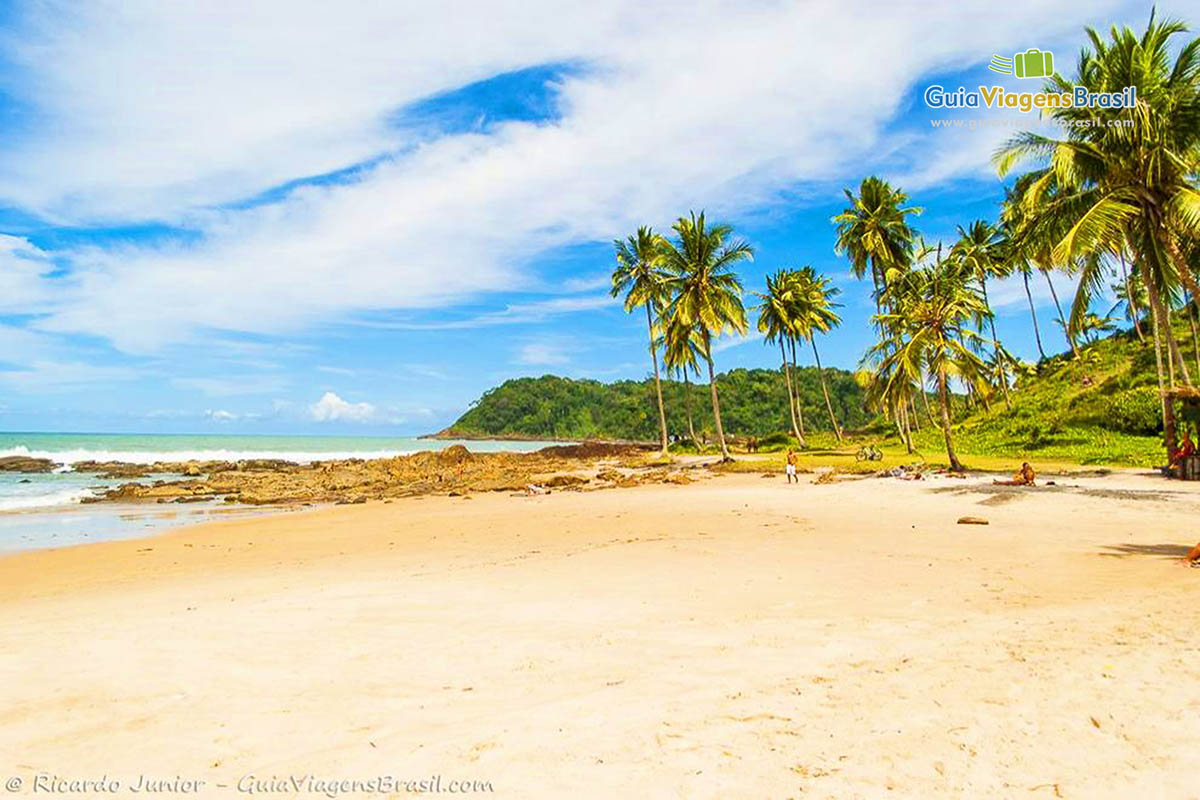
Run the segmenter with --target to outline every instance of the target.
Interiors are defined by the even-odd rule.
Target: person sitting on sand
[[[1028,462],[1024,462],[1019,472],[1016,473],[1012,479],[1003,481],[998,479],[993,481],[993,485],[1016,486],[1034,486],[1036,476],[1034,470]]]
[[[796,473],[797,458],[794,450],[789,448],[787,453],[785,470],[788,484],[794,481],[798,484],[798,477]]]

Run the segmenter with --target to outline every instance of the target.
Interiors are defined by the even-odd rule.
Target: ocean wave
[[[14,496],[0,497],[0,512],[34,509],[78,504],[83,499],[95,496],[95,492],[88,489],[73,488],[52,491],[39,494],[26,494]]]
[[[357,458],[364,459],[388,458],[412,454],[416,450],[336,451],[246,450],[230,449],[190,450],[97,450],[82,448],[58,450],[32,450],[22,445],[0,450],[0,457],[11,456],[23,456],[46,459],[69,466],[85,461],[109,462],[114,461],[137,464],[151,464],[157,462],[228,461],[233,462],[251,459],[276,459],[300,463]]]

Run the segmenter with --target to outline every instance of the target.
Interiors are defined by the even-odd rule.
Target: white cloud
[[[723,217],[773,200],[780,188],[870,169],[883,150],[882,131],[920,75],[1028,45],[1029,30],[1050,38],[1116,6],[1075,1],[1050,7],[1033,0],[1014,0],[1003,9],[957,2],[825,5],[717,0],[646,9],[632,0],[602,4],[581,2],[346,4],[283,2],[182,4],[135,1],[121,4],[35,5],[21,20],[7,55],[20,67],[19,98],[37,112],[0,156],[0,199],[68,221],[165,219],[195,228],[199,238],[145,246],[71,251],[76,279],[61,290],[45,329],[99,334],[129,352],[146,352],[221,329],[272,334],[365,311],[438,307],[486,292],[519,290],[535,280],[521,265],[553,246],[611,238],[647,221],[662,226],[678,213],[702,205]],[[568,59],[587,65],[561,82],[557,123],[506,123],[491,130],[420,142],[385,124],[389,113],[415,100],[508,70]],[[303,188],[270,205],[213,209],[291,179],[338,169],[386,153],[392,154],[345,184]],[[978,166],[932,138],[911,145],[928,161],[920,173],[932,181]],[[474,321],[486,324],[526,318],[515,311]]]
[[[0,313],[30,314],[43,310],[51,300],[52,285],[42,276],[55,268],[48,254],[21,237],[0,234]]]
[[[171,384],[177,387],[197,390],[208,396],[221,397],[277,393],[287,386],[287,380],[281,376],[267,375],[247,375],[235,377],[215,377],[175,378],[171,380]]]
[[[238,415],[232,412],[225,410],[205,410],[205,416],[209,419],[216,422],[228,422],[238,419]]]
[[[69,391],[84,387],[94,388],[115,382],[134,380],[142,373],[132,368],[113,366],[101,366],[80,362],[36,359],[18,369],[0,372],[0,383],[19,391]]]
[[[531,343],[521,346],[516,355],[516,363],[534,366],[559,365],[569,363],[570,359],[564,349],[559,345],[548,343]]]
[[[377,409],[371,404],[366,402],[352,403],[346,401],[332,391],[326,391],[318,402],[310,407],[310,415],[314,420],[322,422],[331,421],[341,421],[364,422],[374,420],[377,415]]]

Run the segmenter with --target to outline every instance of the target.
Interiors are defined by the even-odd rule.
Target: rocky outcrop
[[[148,465],[139,477],[167,472],[189,476],[183,479],[124,483],[91,502],[117,501],[194,502],[206,500],[255,504],[356,503],[371,500],[431,494],[468,495],[475,492],[499,491],[522,492],[535,485],[540,490],[577,490],[631,486],[649,482],[687,483],[692,479],[675,467],[648,466],[646,452],[640,447],[609,445],[548,448],[532,453],[473,453],[459,444],[437,452],[426,452],[386,459],[325,461],[302,465],[284,461],[254,461]],[[114,464],[91,465],[119,477],[125,477]]]
[[[48,459],[23,456],[0,457],[0,472],[11,472],[31,474],[36,473],[50,473],[58,466],[52,461]]]

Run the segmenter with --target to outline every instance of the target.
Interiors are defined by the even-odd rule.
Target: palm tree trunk
[[[833,410],[830,396],[821,364],[817,347],[815,343],[815,336],[809,340],[812,345],[815,361],[826,405],[837,441],[842,443],[842,433]]]
[[[932,415],[926,389],[926,377],[924,374],[924,367],[922,362],[919,369],[920,373],[919,380],[920,380],[919,391],[925,413],[931,425],[939,426]]]
[[[684,404],[689,434],[693,443],[699,451],[700,446],[695,431],[693,421],[691,405],[691,393],[690,384],[688,376],[688,368],[685,366],[683,370],[684,394]]]
[[[1040,334],[1039,326],[1035,308],[1032,298],[1029,281],[1028,264],[1022,272],[1024,287],[1031,314],[1036,343],[1041,361],[1046,358]]]
[[[704,333],[705,354],[710,382],[710,392],[716,430],[722,454],[722,460],[731,460],[725,437],[720,413],[719,396],[711,350],[711,337],[709,331],[705,328]]]
[[[784,344],[784,338],[781,334],[779,341],[781,351],[782,363],[782,369],[785,375],[785,380],[788,396],[790,417],[793,431],[801,448],[807,447],[804,437],[800,431],[797,420],[795,399],[793,395],[791,371]]]
[[[1197,324],[1197,315],[1198,311],[1196,303],[1196,298],[1188,292],[1188,301],[1184,311],[1189,321],[1192,335],[1194,355],[1198,373],[1200,377],[1200,331]]]
[[[1058,320],[1072,352],[1075,357],[1079,357],[1079,351],[1073,335],[1071,334],[1066,321],[1061,304],[1051,278],[1049,270],[1041,269],[1042,272],[1045,277],[1058,313]]]
[[[1163,303],[1164,315],[1166,322],[1166,331],[1168,348],[1173,365],[1177,366],[1184,385],[1192,385],[1190,374],[1177,339],[1174,333],[1171,320],[1171,310]]]
[[[912,439],[912,435],[908,411],[907,400],[902,400],[899,409],[899,415],[901,422],[902,437],[908,454],[913,454],[915,450]]]
[[[805,429],[800,391],[798,375],[793,375],[792,383],[795,391],[795,404],[801,442],[805,441]],[[792,356],[790,370],[797,371],[796,364],[796,345],[794,337],[789,337]]]
[[[1007,380],[1007,369],[1001,359],[999,343],[994,320],[994,314],[991,309],[986,286],[986,277],[980,273],[980,282],[984,304],[989,312],[989,321],[993,340],[994,356],[996,360],[998,375],[1006,407],[1009,411],[1012,407]]]
[[[1133,294],[1130,274],[1128,273],[1124,251],[1123,247],[1120,252],[1120,260],[1124,287],[1126,291],[1126,297],[1129,309],[1129,313],[1139,342],[1145,341],[1140,322],[1140,315]]]
[[[942,427],[950,467],[952,471],[964,472],[964,466],[958,459],[953,447],[947,378],[945,366],[938,369],[938,392],[941,409]]]
[[[660,376],[659,372],[653,328],[653,320],[649,301],[645,305],[648,325],[649,347],[653,365],[658,411],[660,422],[660,456],[666,457],[668,453],[668,435]]]
[[[1151,308],[1152,328],[1156,360],[1156,370],[1162,408],[1164,443],[1168,454],[1174,451],[1177,446],[1177,440],[1173,401],[1168,397],[1164,377],[1164,371],[1160,323],[1156,305],[1152,301]]]
[[[1165,326],[1169,324],[1162,313],[1162,306],[1156,286],[1150,279],[1149,268],[1143,259],[1137,259],[1147,291],[1152,319],[1156,360],[1157,376],[1163,410],[1164,441],[1168,454],[1177,448],[1176,428],[1173,403],[1167,394],[1167,385],[1164,381],[1163,349],[1162,345]],[[1173,374],[1170,374],[1170,388],[1174,388]],[[1170,357],[1168,353],[1168,369],[1170,366]]]

